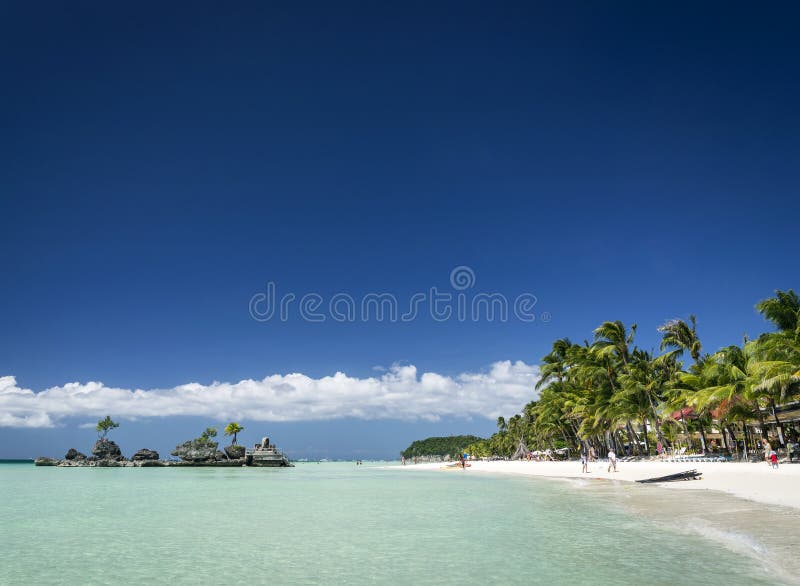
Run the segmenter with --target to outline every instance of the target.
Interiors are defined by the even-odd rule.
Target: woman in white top
[[[612,468],[615,473],[617,470],[617,460],[615,452],[612,450],[608,452],[609,463],[608,472],[611,472]]]

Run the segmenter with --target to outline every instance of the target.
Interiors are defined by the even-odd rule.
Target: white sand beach
[[[617,472],[607,472],[608,461],[599,461],[589,464],[589,473],[582,473],[580,461],[539,462],[535,461],[473,461],[467,470],[447,470],[442,473],[489,473],[523,475],[558,478],[575,478],[605,480],[634,481],[695,469],[703,474],[701,480],[663,483],[656,485],[679,490],[715,490],[757,502],[800,509],[800,464],[781,464],[777,470],[763,463],[681,462],[617,462]],[[400,467],[406,470],[438,470],[444,466],[440,463],[425,463]]]

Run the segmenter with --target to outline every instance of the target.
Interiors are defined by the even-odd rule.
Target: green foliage
[[[113,429],[117,428],[121,425],[118,423],[113,421],[110,417],[111,416],[107,416],[98,422],[96,426],[96,430],[101,438],[105,438],[109,432]]]
[[[237,442],[237,437],[238,433],[244,430],[243,426],[236,422],[231,422],[224,428],[224,436],[233,436],[232,443],[234,446]]]
[[[472,435],[457,435],[459,436],[432,437],[422,440],[416,440],[400,454],[407,459],[417,456],[441,456],[458,454],[466,450],[467,446],[476,442],[483,441],[482,438]]]
[[[658,328],[658,331],[662,333],[662,340],[660,346],[662,351],[668,348],[674,349],[677,354],[683,354],[684,351],[688,351],[696,364],[699,360],[702,346],[697,335],[696,328],[696,315],[689,315],[689,324],[683,320],[678,319],[670,320]]]
[[[217,437],[217,431],[216,427],[208,427],[201,435],[198,439],[199,442],[204,443],[210,443],[211,438]]]
[[[636,325],[626,326],[622,321],[606,321],[593,331],[593,343],[575,344],[564,338],[554,341],[551,352],[542,358],[538,400],[528,403],[521,414],[497,419],[498,431],[489,438],[468,445],[466,450],[479,457],[494,456],[509,457],[522,439],[531,450],[594,447],[600,456],[609,448],[619,452],[626,447],[635,455],[653,454],[658,441],[666,447],[700,441],[694,448],[706,449],[706,431],[723,432],[723,441],[728,436],[729,450],[736,442],[732,425],[759,425],[761,433],[767,433],[767,419],[780,428],[775,407],[800,398],[800,297],[789,289],[759,303],[756,308],[779,330],[762,335],[756,340],[726,347],[710,355],[703,355],[695,316],[668,321],[659,327],[662,354],[656,356],[637,347],[634,342]],[[685,353],[692,363],[686,370],[680,359]]]
[[[797,337],[800,336],[800,297],[792,290],[785,291],[775,290],[775,297],[763,300],[756,305],[757,310],[768,320],[772,322],[780,332]]]

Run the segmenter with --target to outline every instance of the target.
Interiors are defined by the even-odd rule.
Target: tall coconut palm
[[[785,446],[785,437],[783,425],[777,414],[777,404],[783,403],[800,395],[800,344],[796,344],[791,337],[783,335],[768,335],[746,345],[746,350],[751,362],[751,368],[753,375],[757,382],[751,391],[770,409],[777,430],[780,444]]]
[[[628,363],[630,354],[630,346],[633,342],[634,337],[637,325],[632,323],[629,334],[624,324],[620,321],[606,321],[593,331],[595,340],[593,346],[601,356],[614,356],[625,365]]]
[[[704,455],[707,450],[707,441],[705,429],[706,424],[710,424],[710,407],[706,404],[690,404],[693,396],[702,389],[712,386],[712,382],[704,376],[704,360],[700,359],[688,372],[680,370],[676,372],[670,383],[667,393],[669,406],[672,411],[680,414],[678,418],[685,422],[686,416],[691,416],[695,419],[700,433],[701,445],[701,450]],[[727,446],[723,434],[723,444]]]
[[[496,424],[498,428],[498,431],[502,432],[506,432],[508,428],[507,422],[503,416],[499,416],[497,419]]]
[[[559,382],[563,382],[567,371],[570,349],[573,345],[568,338],[562,338],[555,341],[552,347],[552,351],[542,358],[542,364],[540,368],[540,372],[541,376],[536,385],[537,389],[545,385],[554,380]]]
[[[632,361],[637,360],[650,361],[650,356],[643,357],[633,344],[637,326],[632,323],[629,332],[621,321],[606,321],[594,331],[595,340],[592,346],[592,351],[597,359],[605,363],[608,381],[612,390],[612,395],[621,392],[621,401],[617,401],[617,405],[627,405],[631,407],[636,394],[630,389],[622,389],[618,380],[621,376],[630,375]],[[653,379],[646,384],[647,391],[638,396],[647,400],[658,440],[664,444],[664,438],[661,432],[659,411],[660,403],[659,395],[661,383]],[[635,407],[632,411],[622,411],[625,427],[633,445],[638,447],[638,440],[630,418],[638,418],[642,414]],[[642,419],[645,442],[645,449],[649,451],[647,440],[647,418]]]
[[[766,425],[763,414],[758,403],[759,393],[754,390],[760,381],[761,367],[754,351],[754,342],[747,342],[744,347],[729,346],[710,356],[704,363],[703,375],[710,384],[694,393],[687,401],[691,406],[701,409],[717,410],[717,418],[723,420],[737,418],[743,423],[743,432],[747,435],[746,420],[755,417],[759,420],[762,435],[767,436]]]
[[[676,319],[668,321],[657,329],[662,333],[662,339],[660,345],[662,351],[669,348],[676,350],[679,354],[688,351],[694,362],[698,364],[701,354],[702,346],[697,335],[696,326],[696,315],[690,315],[688,323],[680,319]]]

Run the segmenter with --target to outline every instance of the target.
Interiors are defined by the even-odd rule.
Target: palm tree
[[[699,391],[712,385],[705,375],[705,360],[701,359],[687,372],[678,369],[671,381],[667,393],[670,409],[674,411],[679,411],[681,420],[685,424],[686,416],[691,416],[695,419],[700,433],[701,450],[704,455],[707,450],[707,442],[705,426],[711,424],[710,407],[706,404],[692,404],[692,397]],[[723,434],[723,444],[727,449],[727,443]]]
[[[565,377],[568,365],[568,358],[570,349],[573,345],[568,338],[562,338],[554,341],[551,352],[542,358],[543,363],[540,369],[541,377],[536,386],[537,389],[554,380],[562,383]]]
[[[759,311],[777,327],[777,331],[761,335],[755,342],[746,339],[743,346],[728,346],[711,355],[703,355],[695,316],[667,321],[659,327],[662,354],[658,357],[634,346],[635,324],[628,328],[620,321],[604,321],[594,332],[594,343],[573,344],[568,338],[557,339],[541,364],[541,376],[535,387],[539,396],[511,419],[498,418],[498,432],[483,444],[494,454],[507,454],[519,436],[534,447],[583,444],[620,451],[619,446],[627,438],[638,452],[641,437],[632,423],[639,421],[648,450],[648,425],[652,424],[658,440],[675,439],[680,424],[686,436],[699,429],[702,448],[706,451],[706,431],[714,420],[722,432],[723,445],[728,449],[738,449],[736,433],[744,433],[745,449],[758,437],[749,431],[753,420],[757,420],[763,435],[767,433],[766,414],[770,408],[782,444],[784,433],[778,415],[779,405],[800,397],[800,297],[789,289],[757,304]],[[694,363],[685,370],[679,359],[686,353]]]
[[[800,393],[800,344],[796,344],[790,337],[778,334],[762,336],[757,340],[748,344],[746,348],[752,361],[751,368],[754,378],[758,381],[752,390],[755,396],[765,402],[771,413],[778,432],[779,443],[785,445],[784,428],[777,415],[777,404],[786,402]]]
[[[687,350],[694,362],[694,369],[699,371],[700,367],[702,346],[697,333],[697,323],[696,316],[691,314],[688,323],[680,319],[669,320],[657,329],[663,334],[660,346],[661,351],[671,348],[671,353],[676,356],[681,356]],[[703,421],[707,414],[694,408],[700,433],[701,445],[701,450],[704,455],[706,451],[706,439]],[[676,378],[672,380],[673,386],[677,385],[682,391],[673,395],[674,398],[684,398],[691,389],[681,384],[680,378],[681,372],[676,370]],[[688,428],[686,422],[686,412],[685,405],[678,405],[672,404],[680,410],[680,420],[688,434]]]
[[[224,436],[233,436],[232,445],[237,445],[237,434],[245,429],[239,423],[235,422],[231,422],[225,427],[224,432]]]
[[[623,390],[620,378],[631,374],[632,361],[648,362],[652,359],[647,353],[643,353],[632,345],[637,327],[636,324],[631,324],[629,333],[622,321],[606,321],[594,331],[595,342],[591,347],[591,352],[604,368],[611,393],[606,400],[622,408],[622,411],[615,412],[624,422],[630,442],[638,450],[638,439],[630,418],[639,418],[641,413],[631,400],[638,393],[630,388]],[[639,387],[639,398],[646,399],[653,419],[657,438],[663,443],[664,438],[660,428],[659,409],[662,381],[658,382],[653,378]],[[645,443],[645,450],[650,451],[647,439],[647,417],[642,419]],[[622,393],[615,402],[613,396]]]
[[[628,334],[624,325],[621,321],[606,321],[594,330],[595,342],[593,346],[601,355],[606,356],[613,355],[626,366],[629,360],[630,348],[637,328],[637,324],[632,324],[630,330],[630,334]]]
[[[756,304],[756,308],[765,318],[773,323],[778,329],[780,333],[793,337],[800,340],[800,297],[791,289],[785,292],[778,290],[775,291],[776,297],[765,299]]]
[[[702,375],[708,386],[697,391],[688,399],[689,405],[701,409],[715,410],[722,425],[726,419],[729,423],[734,419],[741,420],[746,443],[747,439],[747,428],[746,421],[754,417],[758,419],[762,435],[767,436],[766,424],[759,404],[760,394],[755,388],[759,382],[763,367],[757,359],[757,346],[755,342],[748,342],[742,347],[734,345],[722,349],[705,360]],[[730,426],[727,426],[729,434],[735,439]]]
[[[676,319],[668,321],[657,329],[662,333],[662,337],[660,348],[662,351],[668,348],[675,349],[680,356],[685,350],[689,352],[696,365],[699,362],[702,346],[697,335],[696,326],[696,315],[690,315],[689,320],[691,325],[680,319]]]
[[[507,431],[507,423],[504,417],[500,415],[497,419],[496,423],[498,428],[498,431],[503,432]]]

